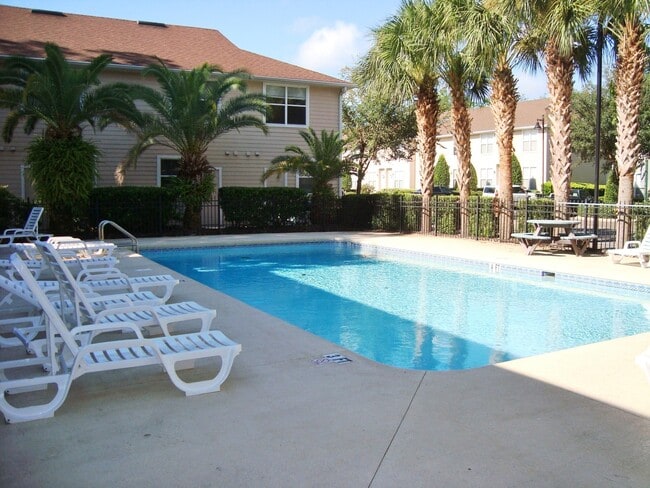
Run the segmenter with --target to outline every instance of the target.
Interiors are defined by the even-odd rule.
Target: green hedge
[[[32,206],[29,202],[25,202],[11,193],[6,186],[0,186],[0,234],[4,229],[11,228],[22,228],[25,223],[25,221],[31,210]],[[43,222],[40,222],[42,228]]]
[[[172,190],[162,187],[131,187],[109,187],[95,188],[91,191],[89,216],[90,226],[89,233],[96,233],[96,228],[102,220],[111,220],[136,236],[161,235],[172,233],[174,229],[180,226],[181,208],[177,196]],[[113,232],[108,226],[106,230],[109,235],[113,236]]]
[[[235,227],[261,229],[304,225],[308,224],[309,206],[309,197],[302,189],[275,187],[269,188],[237,187],[224,187],[219,189],[219,201],[226,221]]]

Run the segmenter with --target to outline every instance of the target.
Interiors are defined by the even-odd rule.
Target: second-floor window
[[[270,124],[294,125],[307,126],[307,87],[300,87],[273,85],[266,85],[266,96],[269,107],[267,111],[266,122]]]
[[[533,152],[537,150],[537,139],[538,135],[536,131],[523,131],[522,136],[523,146],[522,148],[524,152]]]
[[[495,142],[494,134],[481,134],[480,141],[480,154],[490,154],[494,152],[494,140]]]

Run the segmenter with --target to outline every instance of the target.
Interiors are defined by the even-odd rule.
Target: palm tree
[[[346,174],[350,168],[350,162],[341,158],[345,143],[337,132],[323,130],[320,136],[311,127],[307,130],[301,130],[300,135],[306,144],[307,150],[295,145],[290,145],[285,147],[286,154],[278,156],[271,161],[271,166],[263,173],[262,182],[274,175],[278,176],[287,173],[297,173],[310,176],[312,180],[312,223],[319,223],[320,215],[314,210],[324,210],[327,203],[334,197],[335,193],[330,184],[331,181]]]
[[[621,247],[631,234],[631,216],[626,206],[632,204],[634,192],[634,173],[641,160],[641,154],[639,140],[641,102],[644,72],[648,65],[648,57],[646,39],[649,31],[647,21],[650,10],[650,0],[598,0],[598,10],[605,18],[605,24],[615,41],[616,45],[614,76],[616,91],[615,99],[617,120],[616,162],[619,179],[616,246]]]
[[[513,150],[513,139],[516,109],[519,98],[516,79],[513,73],[513,68],[524,61],[520,48],[521,34],[519,18],[512,15],[505,15],[497,8],[499,0],[483,2],[477,1],[469,2],[462,14],[464,18],[464,39],[475,63],[485,71],[491,73],[491,107],[495,121],[495,134],[499,155],[498,196],[497,203],[500,209],[499,236],[501,240],[509,240],[513,227],[514,209],[512,186],[511,162]]]
[[[330,184],[331,181],[342,176],[348,170],[349,162],[341,158],[345,144],[338,132],[322,130],[319,138],[313,128],[306,130],[301,130],[299,134],[307,145],[307,150],[295,145],[289,145],[285,147],[286,154],[278,156],[271,161],[271,166],[263,173],[262,182],[274,175],[278,176],[287,173],[298,173],[310,176],[312,180],[312,194],[321,197],[327,197],[335,194]]]
[[[424,204],[423,229],[428,229],[428,202],[433,192],[436,154],[437,125],[440,112],[440,103],[438,93],[439,72],[438,68],[439,52],[438,39],[434,36],[420,36],[420,24],[428,14],[428,5],[422,0],[404,0],[398,13],[381,26],[373,31],[374,40],[371,49],[362,59],[355,70],[355,76],[361,84],[368,84],[392,99],[394,103],[401,103],[415,99],[415,108],[417,128],[417,148],[422,161],[421,181]]]
[[[1,133],[5,142],[10,142],[18,125],[23,121],[25,134],[30,134],[41,124],[45,125],[43,134],[31,141],[28,150],[27,162],[37,196],[49,210],[50,230],[56,233],[72,233],[88,209],[88,200],[97,173],[96,164],[99,158],[99,151],[94,144],[83,139],[84,127],[103,129],[113,122],[125,124],[138,113],[129,95],[128,85],[120,83],[100,84],[100,75],[112,60],[111,55],[100,55],[81,67],[74,66],[67,62],[58,46],[54,44],[45,44],[45,59],[39,60],[22,57],[13,57],[5,60],[0,76],[0,107],[10,109]]]
[[[487,96],[488,85],[486,76],[476,64],[471,64],[463,37],[464,13],[472,4],[472,0],[440,0],[432,5],[426,28],[430,35],[445,39],[441,52],[440,77],[449,88],[452,104],[452,118],[455,148],[458,159],[459,186],[461,217],[461,235],[465,237],[469,235],[469,205],[471,173],[471,118],[468,107],[469,101],[483,101]]]
[[[550,102],[548,112],[549,128],[551,180],[556,202],[566,202],[569,198],[571,178],[572,147],[571,140],[572,98],[574,73],[577,69],[581,78],[585,79],[588,74],[594,51],[592,39],[594,31],[593,27],[594,5],[593,0],[551,0],[543,2],[521,2],[513,0],[500,5],[507,8],[506,15],[514,15],[523,19],[528,43],[530,64],[535,70],[538,64],[535,55],[540,55],[544,58]],[[565,212],[558,208],[555,212]]]
[[[189,71],[171,70],[161,61],[146,68],[143,74],[157,80],[160,90],[139,86],[133,88],[134,97],[147,103],[154,112],[142,112],[133,129],[138,139],[126,159],[126,166],[132,165],[147,148],[157,144],[167,147],[177,152],[180,156],[177,186],[180,190],[180,197],[185,206],[184,223],[185,229],[192,232],[200,232],[200,211],[203,202],[209,199],[214,190],[213,176],[206,154],[209,144],[217,137],[231,130],[252,127],[258,128],[266,134],[268,130],[261,116],[266,113],[267,105],[263,95],[246,93],[246,80],[248,76],[243,70],[229,73],[220,72],[218,67],[206,64]]]

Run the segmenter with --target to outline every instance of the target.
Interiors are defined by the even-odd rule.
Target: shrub
[[[8,190],[6,186],[0,186],[0,231],[9,228],[19,228],[23,226],[32,206],[15,196]]]
[[[178,203],[178,196],[173,190],[163,187],[126,187],[105,187],[93,189],[90,196],[90,205],[89,216],[90,226],[87,230],[88,233],[95,232],[98,225],[102,220],[111,220],[136,236],[155,235],[162,235],[177,227],[181,209]]]
[[[449,166],[444,155],[440,155],[438,159],[437,163],[434,168],[434,186],[448,187],[450,182],[450,173]]]
[[[303,190],[296,188],[284,188],[280,187],[266,188],[242,187],[224,187],[219,189],[219,201],[226,220],[236,227],[248,227],[258,229],[303,225],[308,223],[309,205],[309,197]]]

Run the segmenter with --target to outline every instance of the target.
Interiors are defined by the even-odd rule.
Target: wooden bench
[[[519,243],[525,248],[528,255],[533,254],[536,249],[540,244],[545,243],[551,243],[552,239],[551,236],[543,234],[539,235],[532,233],[514,233],[510,235],[514,238],[518,239]]]
[[[560,236],[559,241],[564,244],[571,245],[572,248],[576,256],[582,256],[593,240],[599,237],[595,234],[581,234],[572,234]]]

